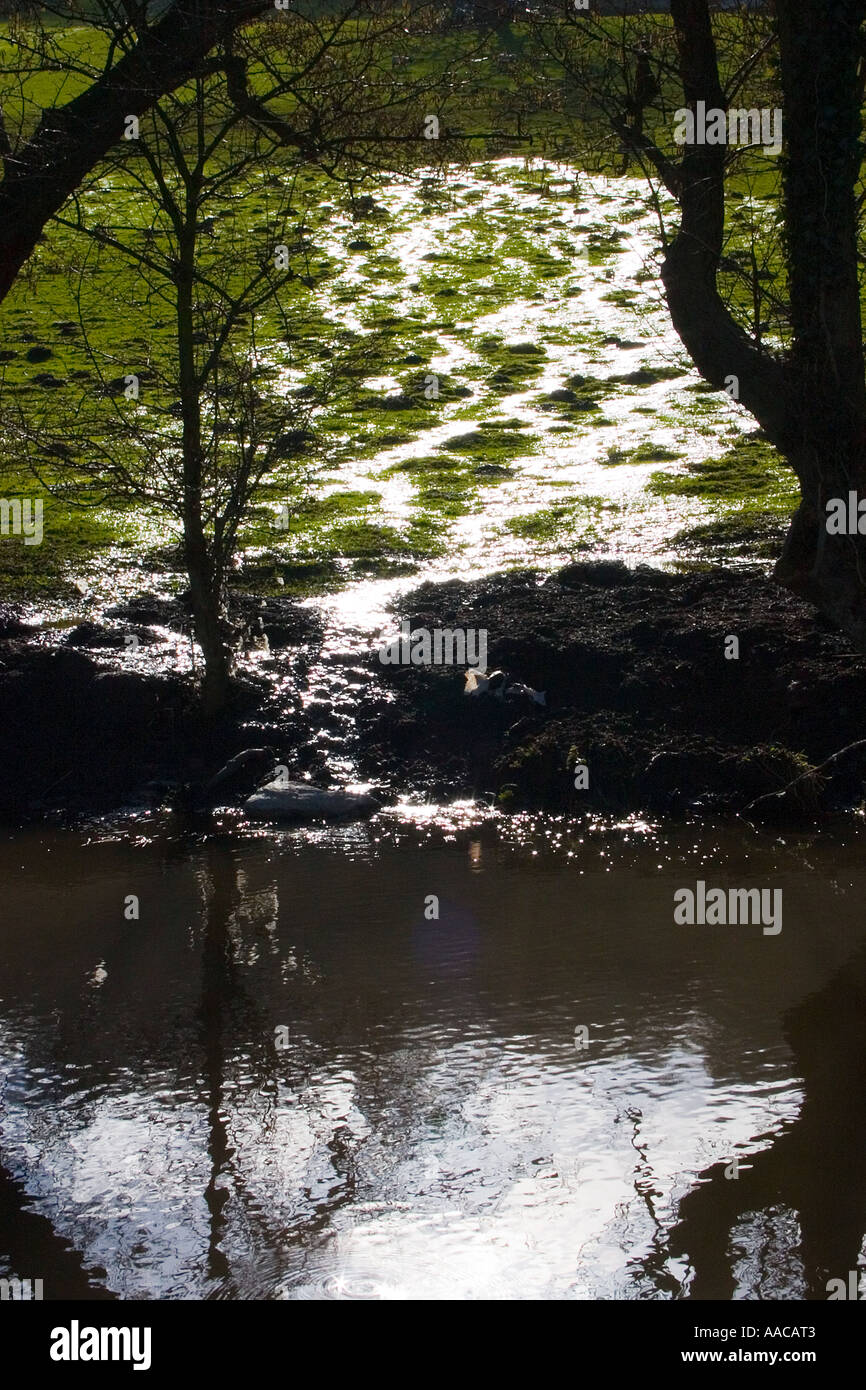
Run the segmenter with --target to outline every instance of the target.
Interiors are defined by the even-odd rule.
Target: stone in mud
[[[209,781],[204,788],[204,799],[214,804],[229,804],[248,796],[250,788],[255,786],[267,772],[273,775],[276,759],[271,748],[258,747],[244,749],[228,761]]]
[[[362,818],[373,813],[379,806],[378,800],[368,794],[341,790],[326,790],[301,782],[281,783],[278,778],[262,787],[244,802],[243,807],[248,816],[259,819],[284,819],[303,820],[321,817],[336,818]]]

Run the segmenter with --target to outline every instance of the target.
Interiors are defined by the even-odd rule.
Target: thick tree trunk
[[[861,159],[861,91],[858,71],[866,6],[863,0],[778,0],[777,10],[783,92],[786,151],[784,193],[793,341],[786,365],[791,415],[785,452],[800,481],[803,499],[775,573],[780,580],[814,601],[862,644],[866,639],[866,536],[828,535],[826,504],[832,498],[866,497],[866,389],[858,276],[856,187]]]
[[[85,177],[123,136],[126,116],[144,114],[161,96],[176,89],[200,71],[209,53],[232,28],[262,13],[273,11],[272,0],[175,0],[160,20],[141,34],[135,46],[82,93],[62,107],[46,109],[32,137],[5,160],[3,181],[0,185],[0,301],[6,296],[49,220],[80,185]]]
[[[775,441],[783,434],[787,415],[784,378],[780,363],[759,348],[737,324],[719,295],[716,282],[724,243],[725,219],[725,145],[685,145],[678,181],[682,214],[678,235],[669,248],[661,272],[674,327],[702,375],[714,385],[722,389],[731,375],[737,378],[740,400]],[[685,102],[692,110],[698,100],[704,100],[708,108],[725,108],[707,0],[672,0],[671,9],[674,22]]]
[[[716,290],[724,242],[726,146],[685,146],[676,190],[683,208],[680,229],[661,271],[674,326],[703,376],[721,388],[732,375],[738,379],[739,398],[793,467],[803,495],[775,573],[778,580],[816,603],[861,645],[866,644],[866,537],[828,535],[826,502],[854,491],[866,498],[866,394],[858,277],[856,184],[860,165],[861,92],[857,73],[866,0],[777,0],[785,138],[784,199],[793,342],[785,359],[770,354],[738,326]],[[671,0],[685,101],[725,109],[729,106],[720,82],[708,0]]]

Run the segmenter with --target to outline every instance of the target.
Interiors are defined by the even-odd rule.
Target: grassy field
[[[459,32],[417,38],[398,74],[403,83],[448,72],[447,129],[531,135],[531,144],[496,136],[462,141],[460,161],[375,176],[350,188],[302,165],[289,155],[255,182],[201,251],[214,262],[256,254],[281,232],[291,244],[296,277],[281,294],[280,314],[261,314],[253,326],[269,390],[302,394],[330,370],[340,386],[314,417],[313,480],[300,495],[291,471],[275,472],[246,520],[241,539],[245,563],[236,581],[296,594],[326,591],[360,576],[407,573],[450,554],[461,523],[494,507],[519,460],[529,485],[533,458],[582,440],[607,473],[644,467],[642,507],[686,508],[679,539],[684,559],[721,558],[772,549],[795,497],[779,458],[761,441],[739,447],[726,401],[681,380],[688,364],[646,357],[603,370],[611,314],[622,339],[639,335],[648,307],[657,315],[660,287],[650,261],[621,281],[631,231],[644,230],[657,205],[634,191],[635,176],[605,124],[525,27],[508,26],[493,36]],[[144,585],[149,571],[180,580],[177,532],[159,515],[131,506],[99,505],[92,478],[81,473],[82,445],[76,425],[84,412],[103,411],[116,430],[125,373],[140,375],[143,395],[130,410],[172,409],[151,384],[173,357],[173,320],[118,252],[99,251],[79,233],[54,224],[1,309],[3,405],[69,436],[62,456],[0,461],[0,495],[19,496],[50,489],[43,546],[0,545],[0,593],[74,601],[85,581],[102,585],[121,561]],[[555,554],[607,546],[625,508],[617,493],[558,479],[548,466],[542,492],[512,488],[497,533],[512,538],[503,563],[526,563]],[[745,312],[753,309],[753,291],[738,274],[744,265],[759,264],[761,286],[785,305],[777,223],[778,171],[772,161],[752,156],[739,164],[729,197],[729,288]],[[160,234],[134,182],[133,151],[122,151],[109,170],[98,171],[83,203],[88,217],[135,240]],[[73,73],[35,71],[5,102],[7,120],[27,127],[37,106],[67,99],[87,80]],[[90,29],[61,27],[52,36],[58,66],[98,66],[106,38]],[[618,418],[625,403],[656,426],[656,440],[621,439]],[[669,437],[674,423],[713,442],[706,462]],[[578,264],[573,223],[591,176],[599,175],[581,232]],[[784,313],[758,306],[767,336],[785,339]],[[600,314],[597,325],[578,312],[587,296],[586,267],[591,271]],[[664,404],[635,403],[666,377],[679,383]],[[647,19],[653,52],[670,42],[666,16]],[[532,305],[555,302],[567,312],[538,326]],[[531,419],[509,407],[537,387]],[[553,359],[581,369],[549,382]],[[382,40],[381,67],[388,70],[399,44]],[[418,235],[426,226],[431,249],[416,255]],[[600,47],[594,59],[602,71],[613,58]],[[670,120],[656,134],[670,148]],[[10,44],[2,40],[0,56],[8,67]],[[424,392],[432,372],[438,394]]]

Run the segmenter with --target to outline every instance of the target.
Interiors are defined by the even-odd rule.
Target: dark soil
[[[229,710],[219,721],[203,721],[193,681],[187,676],[123,669],[127,636],[134,634],[145,649],[160,640],[151,624],[188,632],[189,615],[183,602],[145,595],[108,611],[106,624],[85,623],[64,632],[41,632],[29,625],[23,605],[0,605],[0,817],[7,820],[31,819],[52,813],[96,815],[123,807],[145,808],[170,803],[184,810],[196,808],[202,786],[231,756],[251,747],[268,747],[278,761],[316,770],[318,763],[313,749],[302,750],[311,735],[295,698],[282,698],[279,720],[263,723],[262,714],[274,701],[272,681],[241,672]],[[321,632],[315,616],[287,601],[237,598],[232,601],[232,621],[267,636],[273,650],[292,645],[300,654],[305,642],[317,647]]]
[[[427,791],[432,798],[491,793],[503,807],[569,811],[668,813],[741,811],[758,797],[778,790],[866,733],[866,660],[809,606],[762,577],[716,570],[695,575],[674,575],[610,562],[571,566],[546,580],[531,572],[495,576],[476,582],[426,585],[408,597],[404,610],[414,627],[487,629],[489,666],[547,694],[547,709],[463,696],[463,673],[447,668],[381,667],[397,698],[381,715],[362,721],[361,758],[367,772]],[[755,808],[754,816],[807,816],[859,805],[864,796],[866,757],[862,751],[840,761],[827,779],[808,775],[784,801]],[[574,764],[586,764],[589,788],[575,790]],[[726,637],[739,638],[739,659],[725,659]]]
[[[281,652],[283,679],[241,672],[231,710],[218,723],[204,723],[190,678],[123,670],[124,633],[134,632],[146,650],[155,625],[189,628],[185,605],[145,596],[114,610],[105,624],[84,624],[61,635],[34,632],[22,607],[0,607],[0,815],[14,819],[165,804],[195,805],[202,787],[229,758],[247,748],[267,748],[291,773],[327,785],[333,752],[351,751],[361,772],[387,797],[408,793],[439,801],[476,796],[508,809],[667,815],[745,812],[752,818],[813,819],[862,805],[866,750],[857,748],[820,771],[818,766],[866,732],[866,659],[807,605],[763,577],[717,570],[682,576],[597,562],[572,566],[547,579],[529,571],[422,587],[400,606],[414,627],[486,629],[489,666],[547,694],[547,706],[464,695],[463,668],[383,665],[374,652],[361,664],[332,668],[333,682],[316,698],[299,698],[307,674],[320,657],[321,633],[314,615],[287,600],[236,599],[232,618],[268,635],[272,650]],[[575,767],[586,765],[588,786],[575,789]],[[739,659],[724,655],[729,636],[739,638]]]

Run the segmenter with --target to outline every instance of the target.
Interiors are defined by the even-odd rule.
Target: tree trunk
[[[788,414],[782,365],[759,346],[739,327],[718,293],[717,280],[725,234],[725,145],[685,145],[676,187],[682,210],[679,232],[667,250],[661,273],[674,327],[699,370],[710,383],[722,389],[731,375],[737,378],[740,400],[775,442],[783,435]],[[725,108],[707,0],[672,0],[671,9],[674,22],[685,102],[692,110],[698,100],[704,100],[708,108]]]
[[[740,399],[789,463],[800,483],[802,499],[775,571],[777,580],[811,600],[831,617],[860,645],[866,646],[866,538],[856,535],[832,536],[827,533],[826,502],[855,490],[866,498],[866,402],[858,278],[856,185],[860,160],[860,88],[858,70],[866,0],[777,0],[785,136],[784,201],[793,344],[785,359],[769,353],[737,324],[718,293],[717,278],[724,242],[726,146],[685,146],[677,182],[682,215],[679,233],[669,249],[661,272],[674,327],[704,377],[719,388],[736,375]],[[693,108],[696,101],[726,109],[707,0],[671,0],[685,100]]]
[[[791,413],[786,442],[786,454],[799,479],[803,498],[775,572],[778,579],[818,604],[861,644],[866,642],[866,538],[859,535],[828,535],[826,504],[831,498],[866,497],[866,388],[858,275],[856,185],[860,170],[861,96],[858,65],[862,49],[861,30],[866,14],[865,0],[778,0],[777,9],[787,155],[783,177],[793,341],[786,365]]]
[[[195,280],[196,227],[199,209],[200,186],[195,175],[187,181],[183,231],[179,240],[179,258],[176,273],[176,304],[179,380],[182,421],[184,546],[196,638],[201,648],[205,667],[202,693],[205,712],[214,717],[224,710],[230,693],[233,658],[223,614],[224,580],[225,569],[218,545],[206,535],[203,507],[203,454],[200,389],[195,360],[193,291]]]
[[[186,535],[186,561],[196,639],[201,649],[205,667],[202,685],[202,699],[203,707],[208,716],[217,716],[224,711],[230,694],[233,665],[233,654],[227,639],[227,626],[224,620],[222,586],[214,575],[212,563],[206,549]]]

